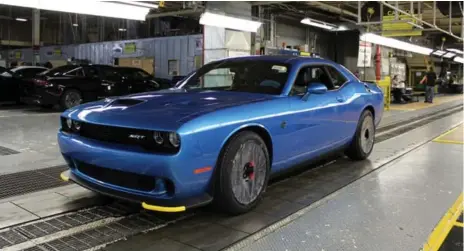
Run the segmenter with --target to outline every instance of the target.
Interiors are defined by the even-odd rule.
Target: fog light
[[[158,194],[163,194],[167,193],[167,189],[166,184],[164,180],[160,178],[156,178],[155,181],[155,185],[154,192]]]

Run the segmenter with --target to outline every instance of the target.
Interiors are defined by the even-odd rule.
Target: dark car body
[[[117,72],[123,77],[122,84],[124,84],[120,87],[128,93],[138,93],[153,90],[165,89],[171,87],[170,82],[162,81],[165,79],[156,79],[150,74],[144,70],[139,68],[133,67],[116,67]]]
[[[81,99],[79,103],[83,103],[96,100],[110,96],[117,96],[140,92],[156,90],[151,83],[148,83],[143,80],[135,79],[126,73],[122,72],[122,68],[105,65],[66,65],[51,69],[37,76],[25,89],[25,96],[21,98],[21,101],[30,104],[45,106],[53,106],[58,104],[63,108],[70,108],[65,101],[67,92],[78,93],[78,97]]]
[[[9,70],[5,69],[6,70],[0,73],[0,102],[18,102],[22,94],[23,86],[31,82],[34,77],[38,74],[47,70],[48,69],[44,67],[28,66],[21,66]]]

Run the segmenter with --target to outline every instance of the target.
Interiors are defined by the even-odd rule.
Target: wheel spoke
[[[266,173],[267,163],[264,152],[260,145],[257,144],[253,141],[249,141],[243,143],[237,151],[233,161],[231,175],[232,192],[239,203],[246,205],[251,203],[256,199],[263,189]]]

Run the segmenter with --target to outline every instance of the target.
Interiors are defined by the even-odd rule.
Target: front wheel
[[[375,131],[374,118],[372,112],[366,109],[361,115],[357,128],[355,135],[352,142],[346,151],[346,155],[350,158],[354,160],[363,160],[367,158],[371,153],[373,149],[375,137]]]
[[[218,170],[217,183],[214,197],[214,201],[221,211],[232,214],[241,214],[250,211],[257,203],[261,198],[267,186],[269,177],[270,161],[268,150],[265,143],[260,136],[253,132],[247,131],[243,131],[234,136],[225,147],[223,153],[218,162]]]

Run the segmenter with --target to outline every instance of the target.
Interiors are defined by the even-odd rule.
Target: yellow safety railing
[[[391,97],[391,80],[389,76],[388,76],[383,79],[383,80],[378,81],[374,81],[372,82],[376,82],[378,86],[382,89],[384,96],[384,109],[388,111],[389,109],[390,111]]]

